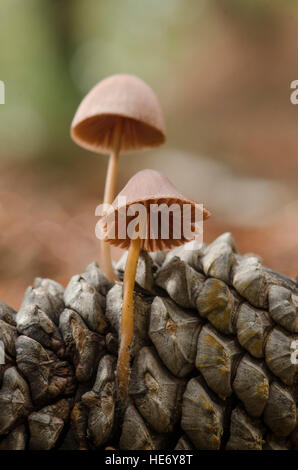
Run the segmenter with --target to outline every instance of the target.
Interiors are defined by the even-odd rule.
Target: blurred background
[[[90,261],[99,258],[99,243],[94,234],[96,218],[93,212],[102,199],[107,157],[92,154],[76,146],[69,137],[70,124],[81,98],[102,78],[115,73],[133,73],[145,80],[157,93],[165,113],[168,131],[167,144],[160,149],[126,156],[120,159],[118,190],[138,170],[148,167],[162,170],[185,195],[205,204],[214,216],[205,224],[204,238],[207,243],[224,231],[232,231],[240,252],[253,252],[259,254],[267,266],[293,277],[298,274],[298,107],[290,103],[290,83],[298,77],[298,6],[295,0],[107,0],[0,0],[0,79],[6,84],[6,104],[0,107],[0,299],[18,308],[25,289],[36,276],[50,277],[66,284],[70,276],[83,270]],[[114,251],[115,260],[121,255],[120,251]]]

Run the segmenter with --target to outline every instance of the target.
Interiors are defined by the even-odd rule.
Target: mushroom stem
[[[104,194],[104,204],[112,204],[115,196],[115,191],[117,175],[118,164],[122,130],[123,124],[122,120],[120,117],[117,121],[113,135],[113,142],[112,147],[113,149],[110,156],[109,161],[106,180]],[[107,278],[113,283],[116,279],[116,278],[112,264],[111,253],[110,246],[105,242],[101,240],[101,253],[103,270]]]
[[[130,353],[130,349],[133,337],[134,327],[134,316],[133,299],[135,279],[141,244],[141,240],[139,237],[131,240],[125,269],[123,287],[123,303],[121,321],[121,337],[118,360],[117,367],[117,377],[119,396],[122,403],[125,404],[128,397],[129,373]]]

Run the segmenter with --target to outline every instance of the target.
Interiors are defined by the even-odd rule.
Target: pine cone
[[[192,243],[165,253],[142,253],[138,265],[134,300],[135,320],[128,407],[124,410],[118,405],[115,375],[122,303],[122,282],[110,285],[95,263],[90,264],[84,273],[73,277],[65,290],[57,283],[48,279],[36,279],[33,286],[28,288],[19,313],[0,301],[0,341],[4,348],[4,364],[0,365],[0,449],[101,449],[110,448],[128,450],[146,449],[275,450],[298,449],[297,402],[298,398],[298,289],[295,281],[264,267],[256,256],[239,256],[231,234],[223,234],[211,244],[198,249]],[[118,275],[122,278],[126,260],[125,254],[117,265]]]

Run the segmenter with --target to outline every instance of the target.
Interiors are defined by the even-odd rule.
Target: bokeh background
[[[223,231],[233,231],[239,251],[258,253],[268,266],[294,277],[298,273],[298,107],[290,103],[290,83],[298,77],[298,4],[293,0],[63,0],[0,0],[0,79],[6,84],[6,104],[0,107],[0,299],[18,308],[25,289],[36,276],[51,277],[65,284],[71,275],[82,271],[89,262],[99,258],[99,243],[94,234],[96,219],[93,211],[102,198],[107,157],[92,154],[76,146],[69,137],[69,126],[80,100],[100,79],[115,73],[134,73],[151,85],[157,93],[165,112],[168,131],[167,144],[161,149],[125,156],[120,159],[118,190],[138,170],[146,167],[160,169],[188,196],[204,203],[214,215],[205,225],[205,241],[209,242]],[[120,251],[113,251],[115,259],[120,256]]]

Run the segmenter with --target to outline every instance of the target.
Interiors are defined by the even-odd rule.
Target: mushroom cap
[[[173,215],[170,211],[169,222],[169,239],[162,238],[159,226],[158,231],[158,236],[154,238],[149,236],[150,224],[150,204],[165,204],[168,208],[173,204],[178,204],[181,209],[184,204],[191,205],[191,224],[197,223],[197,211],[201,210],[195,202],[183,196],[165,175],[155,170],[146,169],[137,173],[131,178],[99,221],[100,229],[105,235],[104,240],[112,245],[117,246],[124,249],[128,249],[131,241],[126,232],[126,238],[120,238],[118,231],[118,217],[121,222],[124,213],[126,218],[126,229],[129,224],[136,216],[127,215],[128,208],[133,204],[141,203],[146,208],[147,224],[147,232],[145,237],[142,241],[141,248],[145,251],[155,251],[168,250],[172,248],[184,244],[190,240],[182,236],[178,239],[173,237]],[[204,220],[210,217],[211,213],[204,208],[202,216]],[[181,216],[180,222],[182,228],[182,211],[180,210]],[[161,215],[157,221],[160,225]]]
[[[141,79],[133,75],[120,74],[111,76],[99,82],[87,95],[81,103],[74,117],[71,127],[71,137],[80,146],[97,153],[109,154],[112,150],[114,129],[120,117],[122,121],[122,128],[120,148],[122,153],[155,147],[164,143],[166,134],[163,112],[154,91]]]

